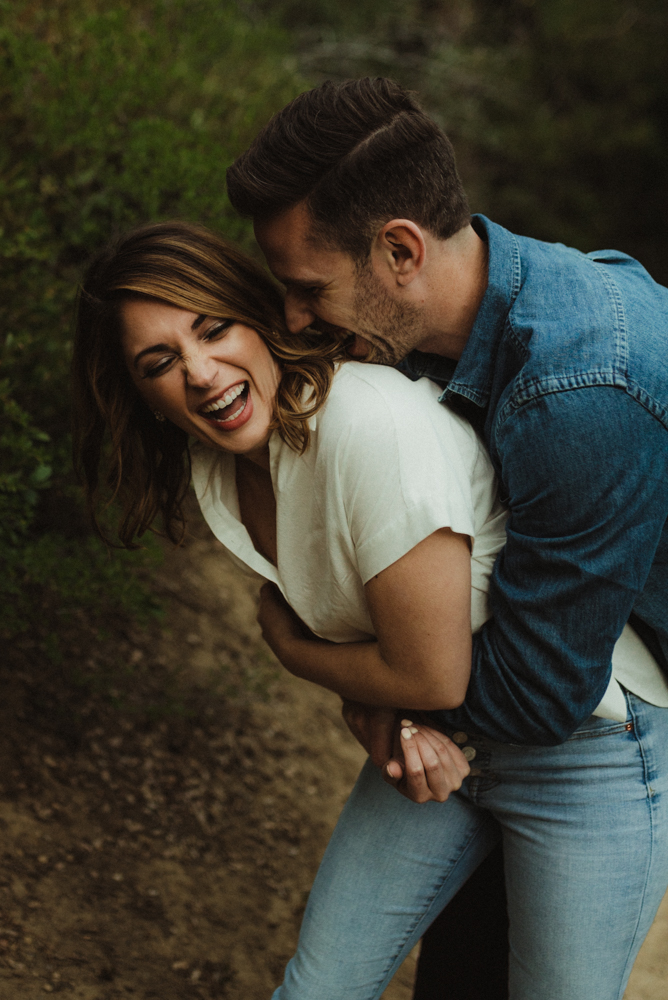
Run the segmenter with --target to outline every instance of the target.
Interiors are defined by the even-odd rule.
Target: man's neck
[[[488,245],[478,235],[472,227],[468,226],[446,241],[434,240],[430,249],[431,263],[425,283],[424,306],[425,338],[417,345],[419,350],[459,360],[467,343],[487,287],[488,279]]]

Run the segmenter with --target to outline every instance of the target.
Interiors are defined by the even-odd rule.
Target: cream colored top
[[[446,527],[472,538],[472,630],[477,631],[488,617],[487,594],[489,577],[496,555],[505,542],[506,511],[497,502],[495,478],[487,452],[470,425],[438,401],[440,389],[426,378],[413,383],[393,368],[348,362],[338,368],[327,402],[310,422],[311,442],[304,455],[298,455],[274,433],[269,442],[271,474],[277,509],[277,568],[256,551],[240,519],[233,454],[196,444],[192,448],[193,480],[202,511],[211,529],[235,560],[276,585],[296,612],[315,634],[335,642],[356,641],[374,636],[364,594],[364,584],[439,528]],[[631,638],[622,637],[615,650],[615,675],[643,698],[648,690],[668,701],[668,687],[659,668],[635,633],[628,628]],[[604,700],[606,712],[621,712],[614,685]]]

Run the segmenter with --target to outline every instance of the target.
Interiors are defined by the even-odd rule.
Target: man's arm
[[[668,430],[623,390],[599,386],[541,396],[512,414],[498,433],[498,456],[511,509],[506,544],[495,564],[490,590],[491,619],[473,638],[472,672],[465,701],[459,708],[435,713],[440,724],[453,728],[481,732],[501,742],[552,746],[566,740],[591,713],[603,695],[609,679],[612,649],[645,582],[668,514]]]
[[[502,742],[551,745],[564,741],[593,712],[609,682],[612,649],[645,583],[668,512],[668,430],[624,390],[598,386],[544,395],[521,407],[506,420],[496,434],[497,459],[502,469],[502,488],[508,497],[511,513],[507,528],[507,543],[496,561],[490,588],[491,619],[474,637],[471,680],[463,706],[437,714],[441,722],[460,729],[478,731]]]

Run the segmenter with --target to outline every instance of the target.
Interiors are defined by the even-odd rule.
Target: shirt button
[[[452,739],[456,744],[464,744],[468,740],[468,736],[465,732],[459,731],[453,734]]]
[[[470,746],[464,746],[462,752],[467,761],[472,761],[476,757],[477,753],[476,749]]]

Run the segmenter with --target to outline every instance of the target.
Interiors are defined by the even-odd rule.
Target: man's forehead
[[[310,237],[310,219],[306,206],[303,202],[268,220],[256,221],[254,225],[256,238],[274,275],[282,282],[297,285],[311,286],[330,281],[334,273],[346,264],[346,255],[338,251],[318,247]]]
[[[254,231],[259,244],[265,249],[278,256],[285,252],[286,247],[292,246],[296,252],[310,244],[309,236],[310,230],[310,220],[305,203],[302,202],[266,219],[260,220],[254,220]]]

